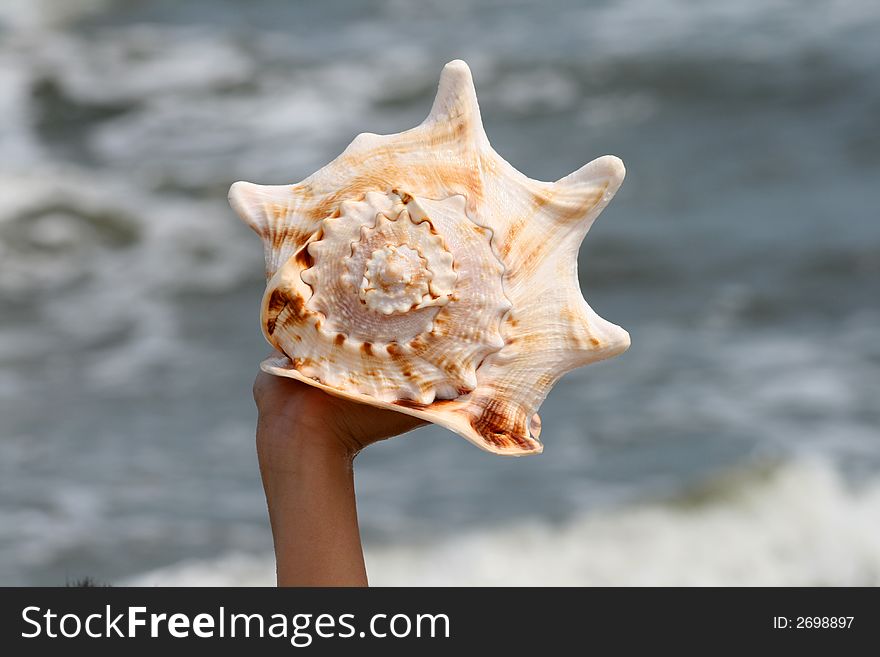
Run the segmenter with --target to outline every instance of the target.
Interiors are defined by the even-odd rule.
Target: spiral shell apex
[[[267,285],[260,313],[265,337],[282,354],[263,361],[264,371],[300,380],[344,398],[413,415],[450,428],[485,450],[500,454],[521,455],[541,452],[539,406],[559,377],[573,368],[616,355],[630,346],[627,332],[597,316],[582,298],[577,279],[577,251],[591,224],[623,182],[624,168],[619,159],[605,155],[555,183],[534,182],[514,169],[491,148],[483,130],[470,71],[462,61],[446,65],[429,118],[416,128],[394,135],[360,134],[338,158],[299,184],[270,186],[238,182],[230,188],[230,203],[265,242]]]

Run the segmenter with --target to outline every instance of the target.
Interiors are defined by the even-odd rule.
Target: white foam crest
[[[61,27],[89,14],[98,12],[110,4],[110,0],[4,0],[0,5],[0,24],[18,30],[38,30]]]
[[[876,3],[839,0],[823,3],[821,12],[811,11],[799,0],[769,0],[762,2],[711,3],[694,3],[687,0],[655,0],[648,3],[637,0],[625,0],[575,9],[566,21],[583,29],[583,40],[606,54],[639,54],[666,49],[685,51],[694,49],[704,52],[730,50],[747,59],[762,60],[796,52],[808,44],[824,41],[835,46],[842,33],[880,19],[880,8]],[[820,20],[821,30],[816,29]]]
[[[852,489],[831,467],[817,460],[725,477],[708,489],[672,503],[656,503],[581,516],[558,528],[536,521],[502,528],[482,530],[437,542],[367,548],[367,561],[372,584],[386,586],[447,585],[588,585],[718,585],[722,586],[873,585],[880,583],[880,479]],[[134,577],[128,584],[201,586],[273,584],[272,558],[237,553],[213,560],[193,560]]]
[[[234,221],[222,199],[212,202],[150,196],[131,182],[69,168],[47,166],[37,173],[0,176],[0,225],[8,239],[0,240],[0,292],[35,304],[40,321],[33,328],[40,337],[40,368],[56,368],[60,363],[51,356],[69,354],[102,345],[103,357],[89,359],[82,380],[101,386],[138,385],[129,373],[153,366],[180,363],[185,345],[179,334],[179,319],[168,293],[214,294],[229,290],[248,278],[258,265],[259,254],[253,254],[244,229]],[[0,334],[4,343],[28,345],[17,341],[22,328],[9,325]]]

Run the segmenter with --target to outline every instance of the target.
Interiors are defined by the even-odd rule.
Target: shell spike
[[[590,162],[579,169],[550,185],[549,198],[556,215],[572,220],[573,224],[579,227],[578,233],[581,239],[601,212],[612,199],[624,180],[625,168],[622,161],[614,156],[604,156]]]
[[[625,178],[626,170],[624,164],[620,158],[610,155],[605,155],[593,160],[555,183],[557,185],[568,185],[592,182],[608,181],[610,190],[612,194],[617,191]]]
[[[585,302],[569,328],[571,335],[577,337],[577,344],[571,344],[573,348],[571,352],[575,366],[592,363],[619,355],[626,351],[631,343],[630,335],[625,329],[604,319],[593,311]]]
[[[246,224],[262,238],[264,245],[267,279],[272,277],[290,256],[301,248],[310,233],[307,229],[296,228],[292,220],[300,203],[300,198],[295,185],[260,185],[238,180],[231,187],[228,194],[229,203],[242,220]]]
[[[233,183],[227,196],[230,204],[244,222],[263,238],[267,238],[273,231],[275,224],[281,223],[282,215],[286,218],[287,211],[292,206],[291,187],[286,185],[270,186],[259,185],[243,181]]]
[[[450,122],[457,131],[462,130],[467,140],[486,140],[482,122],[475,88],[470,68],[463,60],[454,60],[446,64],[442,72],[436,96],[431,110],[426,122]]]
[[[603,325],[601,328],[601,338],[599,338],[599,347],[588,352],[584,352],[590,357],[585,360],[585,364],[607,359],[617,356],[627,351],[631,344],[631,339],[629,333],[621,327],[601,319]],[[595,324],[589,334],[593,337],[597,332]]]

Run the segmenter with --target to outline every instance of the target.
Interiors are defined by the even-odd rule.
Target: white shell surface
[[[361,201],[343,201],[337,215],[324,219],[314,241],[307,244],[308,257],[293,257],[275,276],[277,293],[266,296],[264,315],[271,318],[269,340],[294,359],[300,372],[327,385],[356,392],[386,401],[406,400],[426,405],[437,399],[454,399],[477,387],[476,368],[486,357],[505,346],[501,333],[502,319],[512,306],[503,293],[503,266],[492,251],[490,235],[467,219],[462,195],[434,202],[393,191],[386,193],[368,192]],[[286,282],[290,278],[304,282],[312,292],[301,308],[287,301],[290,297]],[[276,313],[271,307],[279,297],[285,304]]]
[[[470,71],[463,61],[446,65],[429,118],[416,128],[394,135],[360,134],[341,156],[299,184],[268,186],[239,182],[230,189],[230,201],[242,218],[264,239],[268,283],[261,308],[265,338],[286,356],[265,360],[263,370],[295,378],[345,398],[403,412],[446,426],[484,449],[501,454],[519,455],[541,452],[539,406],[559,377],[573,368],[619,354],[630,345],[627,332],[599,317],[583,299],[577,279],[577,251],[590,226],[621,184],[626,170],[617,157],[603,156],[553,184],[532,180],[515,170],[492,149],[483,130]]]

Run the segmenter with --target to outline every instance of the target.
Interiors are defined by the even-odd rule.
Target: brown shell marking
[[[469,422],[475,431],[486,440],[501,450],[519,450],[532,451],[535,441],[530,439],[526,428],[527,424],[524,410],[500,398],[478,396],[471,400],[467,413]]]
[[[266,322],[267,330],[270,335],[274,334],[275,329],[279,321],[289,321],[296,322],[300,321],[309,313],[305,309],[305,301],[301,295],[294,291],[283,288],[276,288],[272,293],[268,303],[266,315]],[[284,318],[280,317],[284,313]]]

